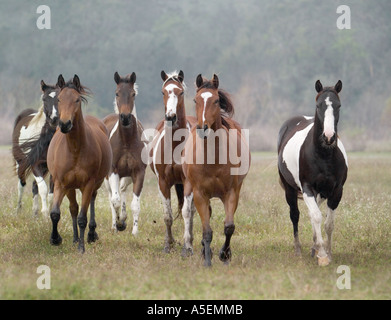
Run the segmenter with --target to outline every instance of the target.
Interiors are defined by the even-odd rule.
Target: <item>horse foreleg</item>
[[[173,221],[171,202],[170,190],[169,187],[168,187],[164,181],[163,183],[161,178],[159,181],[159,193],[161,197],[164,209],[164,221],[166,225],[166,232],[164,250],[167,253],[169,253],[175,241],[172,234],[172,229],[171,229]]]
[[[61,187],[55,185],[54,192],[53,202],[53,206],[51,211],[50,216],[52,223],[52,232],[51,236],[50,241],[52,245],[60,245],[62,241],[62,239],[58,232],[57,226],[60,219],[61,211],[60,213],[60,208],[63,198],[65,194]]]
[[[112,195],[111,190],[110,184],[108,179],[105,179],[104,182],[106,187],[108,191],[108,195],[110,207],[112,215],[112,226],[111,228],[113,232],[118,232],[117,227],[116,225],[119,218],[118,212],[117,212],[112,203],[111,200]]]
[[[314,196],[310,193],[306,192],[303,192],[303,198],[309,210],[309,213],[313,229],[314,237],[314,244],[313,251],[317,252],[318,265],[323,266],[328,265],[330,261],[325,250],[322,236],[321,231],[322,215]]]
[[[35,180],[38,187],[38,190],[41,200],[42,207],[41,212],[43,216],[48,216],[48,210],[47,201],[48,189],[45,181],[42,176],[38,176],[34,175]]]
[[[119,231],[123,231],[125,230],[127,226],[126,221],[127,217],[126,208],[126,192],[128,185],[132,182],[131,178],[127,177],[122,177],[119,182],[120,201],[121,203],[120,208],[116,209],[119,213],[119,220],[116,225],[118,230]]]
[[[190,183],[185,183],[184,188],[184,201],[182,209],[182,214],[184,221],[184,244],[182,250],[182,256],[187,256],[193,254],[193,219],[195,210],[194,205],[192,188]]]
[[[133,196],[132,200],[131,207],[133,218],[133,225],[132,234],[135,235],[138,233],[138,223],[140,211],[140,199],[143,186],[145,171],[145,170],[142,172],[135,178],[133,186]]]
[[[213,232],[210,226],[210,221],[211,211],[210,202],[207,198],[203,196],[201,192],[195,189],[193,194],[194,198],[194,203],[196,208],[199,213],[201,219],[203,232],[202,245],[203,245],[202,254],[204,258],[204,266],[208,267],[212,265],[211,261],[212,257],[212,251],[210,246],[212,241],[213,236]]]
[[[93,189],[95,185],[94,181],[90,181],[81,191],[82,191],[82,198],[81,209],[77,219],[80,232],[79,244],[78,248],[79,252],[83,253],[85,252],[84,235],[88,220],[87,217],[87,213],[89,205],[90,205],[94,190]]]
[[[94,191],[92,195],[91,201],[90,204],[90,216],[89,229],[87,241],[89,243],[94,242],[99,239],[98,235],[95,230],[96,230],[95,212],[95,201],[97,193],[97,191]]]
[[[224,205],[226,217],[224,224],[224,233],[226,238],[223,246],[220,251],[219,255],[219,259],[226,264],[231,260],[231,255],[230,241],[235,229],[234,220],[234,214],[237,208],[239,199],[239,191],[232,190],[228,194],[224,199]]]
[[[32,184],[32,186],[33,202],[32,209],[34,216],[38,216],[39,205],[38,192],[39,194],[38,187],[35,179]]]
[[[73,226],[73,243],[77,243],[79,240],[78,232],[77,219],[78,212],[79,208],[76,198],[76,192],[73,188],[73,190],[71,190],[67,193],[67,197],[69,200],[69,207],[72,218]]]
[[[20,179],[19,178],[18,185],[18,197],[17,208],[17,212],[19,213],[22,207],[22,198],[24,191],[24,187],[26,183]]]

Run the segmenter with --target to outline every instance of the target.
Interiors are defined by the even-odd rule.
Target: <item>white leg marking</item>
[[[39,194],[41,198],[42,208],[41,213],[42,211],[43,216],[47,216],[48,218],[49,214],[47,205],[47,201],[48,189],[46,183],[42,177],[38,177],[34,176],[35,179],[38,187]]]
[[[303,198],[309,210],[309,213],[314,233],[314,237],[316,237],[315,244],[315,248],[318,252],[318,258],[322,258],[327,256],[323,246],[323,241],[321,231],[322,215],[321,211],[320,211],[315,199],[313,196],[309,196],[305,193],[303,193]]]
[[[38,215],[39,207],[39,201],[37,193],[35,196],[34,194],[33,201],[32,210],[34,215],[36,216]]]
[[[133,227],[132,234],[135,235],[138,233],[138,222],[140,210],[140,199],[141,193],[140,196],[137,196],[137,195],[133,193],[133,197],[131,205],[131,208],[133,216]]]
[[[20,210],[22,206],[22,198],[24,190],[24,188],[21,183],[19,179],[18,186],[18,202],[17,207],[18,205],[18,210]]]
[[[184,219],[184,224],[185,228],[184,233],[184,248],[192,251],[194,249],[192,248],[193,234],[192,226],[193,214],[194,214],[192,206],[193,206],[193,194],[192,192],[189,196],[185,196],[184,198],[184,202],[182,210],[182,215]]]
[[[121,201],[119,191],[119,175],[114,173],[112,173],[109,177],[109,182],[111,193],[111,202],[116,209],[120,207],[121,203]]]
[[[119,218],[121,222],[125,222],[126,218],[127,220],[126,205],[126,191],[128,186],[131,182],[131,178],[129,177],[122,177],[120,180],[121,207],[120,216]]]
[[[108,179],[104,179],[105,185],[108,191],[109,201],[110,206],[112,214],[112,225],[111,229],[117,233],[116,222],[118,218],[118,214],[112,203],[111,198],[112,193],[111,190],[110,184]]]

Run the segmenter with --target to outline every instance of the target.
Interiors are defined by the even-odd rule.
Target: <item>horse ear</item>
[[[164,73],[166,72],[162,70],[161,73],[161,77],[163,81],[167,81],[166,80],[168,77],[166,73]]]
[[[81,88],[80,80],[78,76],[75,74],[73,79],[73,83],[78,90]]]
[[[215,73],[213,76],[212,82],[213,80],[213,85],[214,85],[217,90],[219,86],[219,80],[217,75]]]
[[[196,79],[196,84],[197,88],[200,88],[202,86],[203,82],[203,78],[201,74],[199,74]]]
[[[65,81],[61,73],[58,77],[58,80],[56,85],[60,88],[62,89],[65,85]]]
[[[178,76],[179,81],[182,83],[184,79],[184,74],[182,70],[180,70]]]
[[[136,76],[135,72],[132,72],[131,76],[130,77],[130,82],[134,84],[136,81]]]
[[[342,84],[341,80],[338,80],[337,84],[334,86],[334,88],[338,94],[342,89]]]
[[[318,93],[322,91],[323,90],[323,86],[320,81],[321,80],[317,80],[315,84],[315,88]]]
[[[44,92],[48,87],[42,79],[41,82],[41,90]]]
[[[114,75],[114,80],[116,83],[118,85],[120,81],[120,76],[117,71],[116,71]]]

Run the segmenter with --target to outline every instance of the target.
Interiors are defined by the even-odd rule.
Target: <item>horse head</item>
[[[182,70],[178,73],[166,74],[165,71],[161,71],[161,77],[163,81],[162,91],[165,108],[165,119],[167,123],[173,127],[177,127],[179,115],[178,114],[184,111],[184,93],[186,87],[184,83],[184,74]]]
[[[114,78],[117,85],[115,96],[115,109],[119,116],[122,125],[126,127],[131,126],[131,116],[134,109],[135,97],[137,94],[136,75],[134,72],[124,77],[122,77],[115,71]]]
[[[58,98],[57,96],[60,90],[58,86],[47,85],[42,79],[41,81],[42,99],[43,103],[43,107],[44,113],[46,117],[46,121],[48,122],[51,127],[56,127],[58,124]]]
[[[340,79],[334,87],[324,87],[318,79],[315,84],[315,88],[318,93],[316,97],[316,114],[315,118],[320,124],[321,129],[321,133],[319,138],[322,146],[327,148],[331,147],[335,147],[337,140],[337,126],[339,119],[339,112],[341,104],[338,94],[342,89],[342,83]]]

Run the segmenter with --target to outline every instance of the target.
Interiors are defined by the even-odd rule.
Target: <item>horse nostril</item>
[[[205,132],[207,129],[208,131],[208,125],[206,123],[203,128]]]

